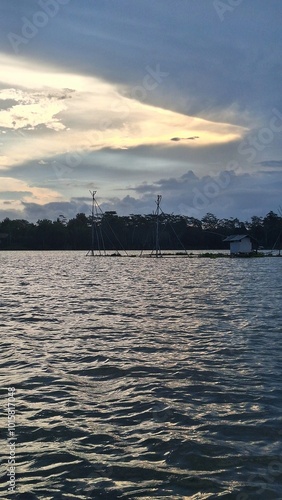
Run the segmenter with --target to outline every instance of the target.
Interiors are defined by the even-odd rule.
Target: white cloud
[[[47,128],[52,129],[56,131],[63,130],[65,127],[56,116],[67,107],[66,106],[60,95],[54,96],[47,95],[46,92],[30,91],[25,91],[17,89],[9,88],[10,89],[0,90],[0,99],[13,99],[18,103],[8,108],[10,109],[0,111],[0,127],[17,130],[23,128],[30,131],[39,125],[43,125]],[[60,93],[64,96],[65,94]]]
[[[31,203],[35,203],[39,205],[44,205],[50,201],[59,201],[63,200],[62,195],[55,191],[50,189],[33,186],[26,182],[21,180],[9,177],[0,177],[0,209],[2,210],[6,209],[7,201],[9,202],[9,209],[16,210],[22,210],[23,208],[22,202]],[[7,198],[6,193],[11,193],[11,199]]]
[[[0,126],[12,129],[21,129],[25,136],[15,141],[5,141],[3,149],[6,159],[2,164],[7,167],[33,160],[45,160],[56,155],[79,150],[95,150],[106,148],[126,149],[142,145],[162,145],[169,148],[171,137],[198,135],[197,141],[190,141],[187,147],[202,147],[207,145],[228,143],[242,137],[246,132],[245,128],[227,123],[219,123],[185,115],[145,104],[122,95],[113,84],[109,84],[93,77],[80,77],[68,73],[60,74],[48,68],[30,65],[20,65],[16,73],[12,70],[12,74],[3,72],[2,82],[11,85],[12,81],[18,88],[10,87],[2,90],[2,98],[16,100],[18,104],[0,113]],[[0,57],[0,67],[11,69],[6,58]],[[40,126],[44,126],[36,136],[30,135],[30,131]],[[57,132],[51,138],[47,129],[52,129]],[[61,99],[71,95],[72,99]],[[72,88],[72,93],[67,89]]]

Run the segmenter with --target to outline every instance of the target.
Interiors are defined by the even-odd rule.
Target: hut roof
[[[227,242],[234,242],[243,240],[245,238],[250,238],[250,236],[248,235],[244,235],[240,234],[238,235],[233,235],[229,236],[225,239],[222,241]]]

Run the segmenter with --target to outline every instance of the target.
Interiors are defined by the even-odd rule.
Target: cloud
[[[122,210],[150,210],[152,197],[162,191],[169,210],[176,210],[179,203],[198,213],[193,203],[196,188],[207,199],[209,208],[220,213],[234,211],[233,215],[254,208],[256,197],[261,198],[257,203],[259,209],[268,203],[272,188],[276,204],[281,154],[280,133],[275,133],[273,140],[265,144],[263,130],[269,127],[274,108],[281,112],[280,65],[282,45],[280,33],[281,1],[273,0],[265,9],[265,0],[256,0],[255,23],[253,5],[244,1],[221,22],[212,2],[177,2],[177,9],[173,3],[133,0],[99,2],[71,0],[60,7],[54,16],[49,17],[47,24],[19,46],[19,54],[15,53],[8,35],[12,32],[22,36],[24,17],[32,23],[41,7],[38,2],[23,0],[18,3],[2,0],[0,24],[2,36],[0,43],[0,176],[11,179],[4,206],[27,213],[21,202],[32,204],[35,214],[37,204],[51,212],[51,203],[70,203],[70,212],[76,208],[69,200],[81,198],[92,183],[103,195],[104,203],[116,205]],[[232,186],[212,197],[212,185],[220,181],[220,174],[231,168],[230,161],[237,166]],[[249,141],[262,137],[256,148],[249,148]],[[195,177],[185,179],[186,171],[191,171]]]
[[[24,209],[23,213],[26,220],[30,221],[35,222],[40,219],[44,219],[55,220],[62,214],[68,220],[75,217],[77,213],[85,213],[87,216],[91,214],[91,203],[87,204],[83,202],[75,201],[71,201],[65,202],[54,202],[48,203],[44,205],[40,205],[36,203],[29,203],[25,202],[23,203]]]
[[[54,190],[30,185],[24,181],[9,177],[0,177],[0,209],[4,210],[8,200],[11,206],[10,208],[18,213],[23,207],[23,203],[33,202],[39,205],[43,205],[50,200],[61,200],[62,196]]]
[[[122,213],[128,213],[137,209],[140,213],[144,213],[143,208],[154,207],[154,200],[158,194],[162,194],[162,209],[168,213],[180,213],[200,219],[208,212],[212,212],[220,218],[237,217],[243,220],[249,220],[254,215],[263,216],[271,210],[277,212],[281,204],[282,172],[272,171],[265,173],[248,173],[229,171],[224,171],[217,174],[200,177],[190,171],[178,177],[163,178],[151,184],[145,183],[136,186],[132,190],[137,195],[120,199],[116,198],[101,206],[110,209],[114,209]]]
[[[250,220],[253,215],[264,216],[271,210],[277,213],[281,205],[282,173],[275,170],[264,173],[243,173],[231,171],[227,171],[214,175],[199,177],[191,170],[178,177],[162,178],[153,183],[146,183],[138,184],[131,189],[131,195],[127,194],[123,197],[114,196],[110,197],[98,191],[97,199],[103,211],[114,210],[120,215],[128,215],[132,213],[138,213],[145,214],[152,213],[155,208],[155,199],[158,194],[162,194],[162,208],[165,213],[182,214],[200,219],[208,212],[214,213],[218,218],[238,217],[241,221]],[[83,212],[89,215],[91,208],[91,196],[72,197],[70,201],[59,200],[52,202],[36,202],[36,197],[42,194],[31,189],[31,194],[27,194],[26,199],[22,204],[14,203],[10,205],[0,204],[0,219],[12,213],[33,222],[39,219],[46,218],[54,220],[62,214],[67,218],[73,218],[78,212]],[[88,185],[89,189],[96,189],[96,185]],[[22,184],[18,187],[22,189],[26,186]],[[48,191],[44,194],[48,199]]]
[[[67,5],[62,5],[56,15],[26,44],[22,44],[17,62],[18,67],[22,65],[22,60],[28,56],[38,64],[62,68],[64,72],[74,72],[78,75],[97,77],[128,90],[141,85],[148,64],[154,66],[157,62],[169,76],[162,85],[147,94],[146,102],[155,106],[215,120],[222,114],[220,121],[227,110],[235,106],[238,112],[233,114],[234,123],[241,124],[246,111],[256,118],[272,108],[273,104],[281,101],[279,70],[281,42],[279,21],[282,13],[280,0],[273,0],[266,10],[264,0],[256,0],[255,24],[253,4],[245,1],[221,22],[218,16],[213,2],[177,2],[177,8],[170,2],[152,2],[148,0],[124,0],[121,4],[112,0],[101,2],[71,0]],[[2,41],[2,48],[7,55],[15,56],[7,35],[11,32],[21,34],[23,15],[31,21],[35,13],[40,10],[39,3],[21,0],[20,4],[15,5],[9,0],[2,0],[1,32],[6,35]],[[267,40],[260,35],[267,31]]]
[[[15,130],[20,129],[31,130],[35,129],[39,125],[43,125],[48,128],[58,131],[64,129],[65,127],[56,116],[67,107],[61,102],[62,98],[66,98],[66,94],[58,95],[47,95],[43,92],[33,91],[25,91],[17,89],[9,88],[10,89],[0,90],[0,99],[10,103],[10,106],[5,110],[0,111],[0,127]]]
[[[178,137],[174,137],[169,140],[173,141],[178,142],[180,141],[187,140],[194,140],[199,138],[199,136],[193,136],[184,138]]]
[[[6,168],[10,166],[35,160],[45,160],[56,155],[77,151],[98,150],[103,148],[128,149],[143,145],[162,145],[168,148],[170,135],[174,130],[181,131],[192,129],[200,133],[200,145],[223,144],[238,140],[247,132],[247,128],[225,123],[213,122],[148,105],[121,95],[113,85],[93,77],[78,77],[77,75],[57,73],[47,68],[34,68],[33,64],[28,65],[26,61],[21,68],[21,77],[6,72],[1,79],[10,84],[14,77],[18,83],[18,88],[7,87],[1,91],[2,97],[15,99],[18,104],[0,113],[0,126],[12,131],[18,130],[23,134],[12,142],[7,139],[3,146],[4,155],[3,164]],[[0,63],[5,68],[11,69],[12,63],[7,57],[1,56]],[[50,131],[55,133],[50,141]],[[69,84],[72,90],[66,90]]]
[[[268,160],[266,161],[262,161],[258,163],[259,166],[263,166],[264,167],[273,169],[278,168],[279,170],[282,166],[282,160]]]
[[[12,107],[16,105],[17,105],[18,101],[10,98],[1,98],[2,91],[0,89],[0,110],[8,110]]]

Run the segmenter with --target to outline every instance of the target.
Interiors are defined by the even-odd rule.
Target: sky
[[[282,62],[282,0],[126,0],[0,0],[0,218],[25,219],[32,222],[45,218],[55,220],[63,214],[68,220],[80,212],[90,214],[91,196],[89,191],[97,191],[96,198],[103,210],[116,210],[119,215],[153,212],[157,195],[162,195],[162,210],[168,213],[181,214],[201,219],[208,212],[220,218],[237,217],[245,222],[255,215],[264,216],[271,210],[282,215]]]

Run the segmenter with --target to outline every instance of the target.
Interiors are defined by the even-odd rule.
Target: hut
[[[230,253],[231,255],[240,254],[248,254],[253,251],[252,250],[252,242],[250,236],[246,235],[242,235],[238,234],[240,235],[231,235],[222,241],[230,243]]]

